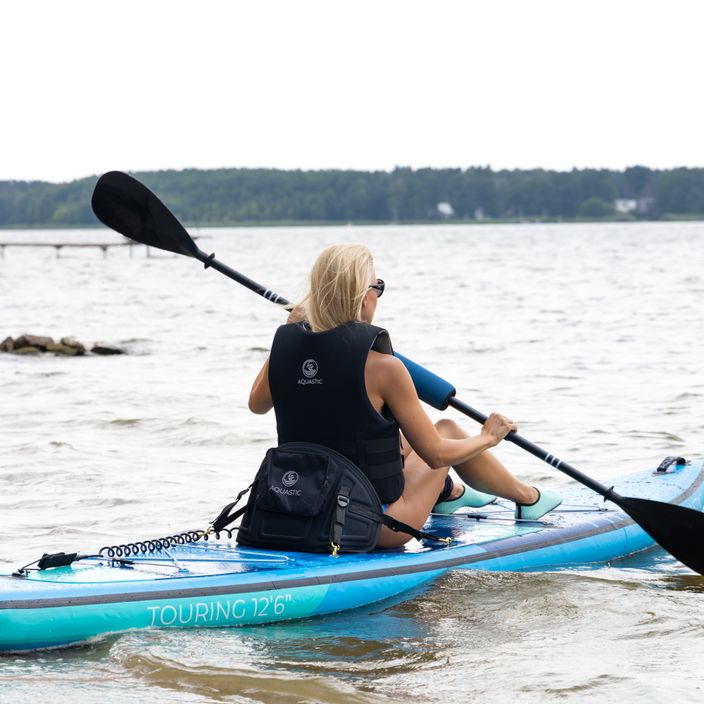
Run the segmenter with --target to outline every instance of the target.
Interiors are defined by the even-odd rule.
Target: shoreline
[[[328,220],[302,221],[247,221],[200,223],[184,221],[185,226],[192,229],[225,228],[324,227],[413,226],[455,226],[459,225],[478,226],[512,224],[627,224],[666,222],[704,222],[704,214],[679,215],[665,214],[657,218],[612,217],[604,218],[485,218],[481,220],[471,219],[417,220],[390,221],[364,220],[355,221]],[[49,223],[45,224],[0,224],[0,231],[73,230],[86,230],[101,229],[105,226],[97,222],[93,224],[84,223],[68,224]]]

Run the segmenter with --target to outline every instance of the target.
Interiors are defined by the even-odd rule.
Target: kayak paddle
[[[146,245],[197,259],[203,263],[205,268],[213,268],[260,295],[281,306],[290,306],[289,302],[275,293],[215,259],[215,254],[208,255],[198,248],[195,242],[176,218],[160,200],[143,184],[123,172],[111,171],[100,177],[95,187],[91,202],[94,213],[105,225],[129,238]]]
[[[197,259],[207,268],[213,268],[267,299],[287,309],[291,308],[290,301],[218,261],[214,254],[208,255],[199,248],[181,224],[162,202],[144,185],[124,172],[112,171],[101,176],[96,184],[92,198],[92,206],[96,215],[104,224],[125,236],[143,244]],[[624,497],[517,434],[512,432],[504,438],[513,443],[619,506],[659,544],[681,562],[704,576],[704,513],[685,507],[647,499]],[[400,354],[396,353],[411,375],[420,399],[441,411],[450,406],[481,424],[486,422],[487,416],[455,398],[455,388],[446,381]]]

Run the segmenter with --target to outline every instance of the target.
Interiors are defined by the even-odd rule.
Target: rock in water
[[[62,337],[59,343],[54,342],[53,337],[24,334],[15,339],[8,336],[0,343],[0,352],[8,352],[23,355],[45,352],[67,356],[81,356],[87,354],[86,346],[72,337]],[[127,351],[113,344],[95,343],[90,352],[97,355],[116,355],[125,354]]]
[[[63,337],[60,341],[60,345],[70,348],[75,349],[75,355],[85,355],[86,349],[84,345],[73,338],[69,337]]]
[[[91,351],[93,354],[102,355],[113,355],[124,354],[125,351],[117,346],[99,343],[97,343],[92,347]]]
[[[45,336],[26,335],[22,335],[14,341],[14,350],[16,351],[22,348],[29,347],[34,347],[46,352],[47,345],[54,344],[53,338]]]
[[[79,354],[78,349],[75,347],[68,346],[63,344],[52,343],[46,347],[47,352],[51,352],[58,355],[75,356]]]

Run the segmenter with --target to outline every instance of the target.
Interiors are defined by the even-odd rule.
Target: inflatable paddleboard
[[[620,509],[579,485],[564,493],[563,505],[539,521],[513,521],[512,504],[495,504],[463,514],[431,516],[424,530],[454,539],[450,546],[413,541],[402,549],[360,554],[324,555],[239,548],[233,539],[202,541],[129,556],[119,561],[106,556],[86,558],[69,565],[0,576],[0,653],[73,645],[101,635],[134,629],[218,627],[256,624],[312,617],[355,608],[398,595],[428,583],[451,569],[513,570],[541,570],[604,562],[651,547],[654,541]],[[647,498],[701,510],[704,503],[704,465],[699,459],[658,474],[653,469],[613,481],[621,495]]]

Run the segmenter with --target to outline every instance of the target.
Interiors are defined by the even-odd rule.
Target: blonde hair
[[[360,244],[338,244],[327,247],[318,257],[311,270],[309,290],[302,302],[306,310],[306,317],[313,332],[319,332],[331,329],[348,322],[360,320],[362,303],[364,297],[372,280],[374,269],[373,258],[368,248]]]

